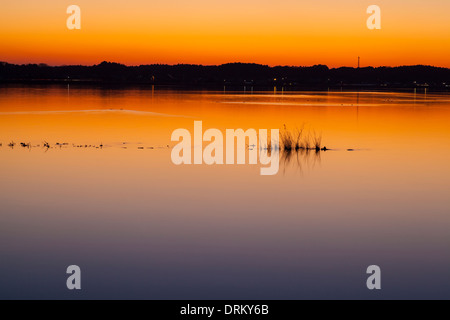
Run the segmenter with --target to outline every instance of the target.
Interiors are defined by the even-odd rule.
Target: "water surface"
[[[449,209],[450,173],[450,99],[449,94],[340,92],[189,92],[154,88],[136,89],[36,87],[0,87],[0,298],[112,298],[185,299],[424,298],[450,298],[450,213]],[[299,128],[322,135],[322,143],[331,151],[294,154],[287,159],[282,157],[278,174],[264,177],[259,174],[260,165],[174,165],[171,160],[171,132],[179,127],[193,131],[194,120],[202,120],[204,129]],[[72,264],[80,265],[82,272],[82,291],[67,291],[65,269]],[[382,269],[382,290],[372,292],[366,288],[366,268],[374,263]]]

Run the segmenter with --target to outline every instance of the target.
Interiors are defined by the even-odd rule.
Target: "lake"
[[[243,91],[187,91],[156,87],[122,88],[67,86],[0,86],[0,299],[132,299],[415,299],[450,299],[450,97],[448,93],[426,93],[423,89],[407,92],[290,92],[280,88],[271,92]],[[320,137],[328,150],[319,152],[302,150],[279,154],[279,171],[273,175],[260,175],[260,164],[175,165],[171,159],[172,148],[178,143],[170,140],[172,132],[180,127],[194,131],[194,121],[202,121],[203,129],[214,128],[224,132],[228,129],[304,129],[304,135]],[[80,265],[82,291],[69,291],[66,286],[68,265]],[[381,290],[368,290],[366,268],[377,264],[381,269]]]

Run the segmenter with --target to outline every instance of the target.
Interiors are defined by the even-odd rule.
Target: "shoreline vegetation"
[[[231,63],[220,65],[189,65],[185,64],[171,65],[155,64],[151,65],[127,66],[122,64],[105,61],[97,65],[88,66],[76,65],[50,66],[43,64],[28,64],[18,65],[0,61],[0,84],[18,83],[25,84],[37,84],[120,85],[147,85],[178,86],[186,88],[211,88],[222,90],[268,90],[279,88],[286,90],[323,90],[339,88],[378,90],[397,89],[409,89],[416,88],[425,90],[450,91],[450,69],[423,65],[391,67],[369,67],[353,68],[349,67],[329,68],[325,65],[317,65],[308,67],[294,66],[271,66],[249,63]]]
[[[282,150],[286,153],[303,150],[308,151],[313,150],[316,152],[331,150],[325,146],[322,146],[322,133],[319,134],[314,131],[306,131],[304,126],[297,128],[293,131],[287,129],[286,125],[284,125],[284,129],[280,131],[280,146]]]

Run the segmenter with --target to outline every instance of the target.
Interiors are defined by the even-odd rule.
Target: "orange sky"
[[[423,64],[450,67],[450,0],[378,0],[374,1],[358,0],[230,0],[226,1],[208,0],[95,0],[58,1],[54,0],[16,0],[2,3],[0,13],[0,60],[12,63],[46,63],[51,65],[70,64],[96,64],[104,60],[113,61],[131,65],[159,63],[174,64],[178,63],[217,64],[232,62],[252,62],[271,65],[303,65],[326,64],[331,67],[342,66],[355,66],[359,54],[362,66],[399,65]],[[380,5],[382,15],[381,30],[368,30],[366,26],[367,15],[366,8],[372,4]],[[81,7],[81,30],[67,30],[66,25],[66,9],[72,3]]]

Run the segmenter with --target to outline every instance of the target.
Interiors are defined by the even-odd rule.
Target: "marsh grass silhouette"
[[[304,127],[298,128],[293,132],[287,129],[285,124],[280,132],[280,148],[285,152],[289,152],[303,150],[314,150],[318,152],[323,151],[330,150],[324,146],[322,148],[322,134],[317,134],[315,131],[306,133]]]
[[[296,128],[294,131],[288,130],[287,126],[283,124],[283,128],[280,132],[280,151],[281,149],[280,161],[285,173],[286,168],[293,164],[295,164],[302,172],[302,167],[306,166],[310,168],[321,162],[321,152],[324,151],[331,150],[323,146],[322,148],[322,135],[315,132],[306,132],[304,125],[300,128]]]
[[[314,149],[318,152],[322,151],[321,150],[322,136],[323,135],[317,135],[314,131],[313,136],[313,143]]]

